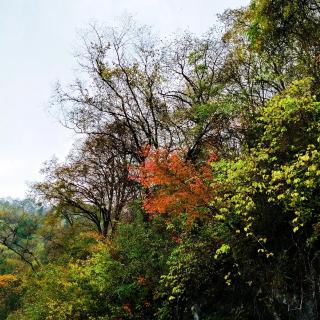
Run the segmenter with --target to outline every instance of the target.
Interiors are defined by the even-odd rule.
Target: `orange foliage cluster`
[[[126,311],[124,312],[131,316],[133,315],[133,314],[130,304],[124,304],[123,306],[123,310]]]
[[[9,274],[3,274],[5,275],[0,275],[0,288],[6,288],[12,285],[13,282],[17,279],[15,275]]]
[[[138,284],[143,285],[147,284],[146,283],[146,278],[143,276],[139,276],[137,280]]]
[[[207,206],[212,196],[212,189],[209,182],[212,178],[212,172],[209,163],[209,161],[197,167],[189,161],[185,161],[181,151],[170,152],[165,149],[158,149],[154,150],[146,147],[143,151],[145,156],[144,163],[136,167],[130,168],[130,174],[132,179],[140,183],[146,190],[145,200],[143,206],[146,211],[151,214],[160,214],[167,213],[177,215],[185,213],[188,219],[192,219],[199,216],[199,208]],[[210,161],[216,160],[216,156],[210,155]]]

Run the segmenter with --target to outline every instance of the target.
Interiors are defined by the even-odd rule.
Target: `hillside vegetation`
[[[49,160],[42,169],[44,180],[32,186],[33,203],[30,199],[23,202],[2,201],[0,205],[0,319],[15,320],[199,319],[204,320],[286,319],[299,320],[319,320],[320,294],[320,17],[319,0],[253,0],[249,7],[226,11],[220,17],[220,24],[199,38],[186,32],[166,41],[154,37],[148,28],[137,27],[131,21],[119,28],[101,30],[92,26],[83,43],[83,51],[79,61],[83,76],[68,85],[57,84],[52,108],[59,111],[63,124],[81,134],[81,140],[77,142],[64,162]]]

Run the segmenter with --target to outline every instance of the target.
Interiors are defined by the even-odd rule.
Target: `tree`
[[[319,274],[319,253],[317,246],[319,239],[318,227],[319,222],[318,175],[319,140],[320,130],[319,124],[320,106],[312,94],[312,79],[305,79],[295,82],[287,89],[270,100],[257,120],[256,127],[259,133],[255,146],[242,154],[240,158],[234,161],[222,161],[214,164],[213,169],[216,182],[220,188],[215,188],[211,203],[216,221],[222,231],[219,236],[223,241],[221,248],[228,249],[223,251],[222,259],[227,255],[234,263],[234,269],[229,273],[230,285],[243,281],[244,288],[249,284],[252,294],[256,296],[256,312],[264,318],[271,317],[275,319],[290,318],[301,319],[305,314],[310,319],[316,319],[318,315],[317,307],[320,299],[317,289],[317,274]],[[216,251],[218,259],[222,252]]]
[[[313,90],[319,95],[319,48],[319,41],[320,37],[319,28],[320,18],[319,20],[320,6],[318,0],[288,0],[284,1],[254,0],[251,4],[248,10],[249,22],[247,33],[252,45],[257,51],[264,52],[268,51],[279,56],[284,52],[289,50],[291,58],[294,63],[297,78],[300,77],[313,77],[314,81]]]
[[[166,214],[179,216],[184,214],[188,220],[192,220],[204,213],[211,198],[212,191],[209,182],[212,178],[211,169],[208,163],[201,164],[196,166],[188,160],[186,161],[181,151],[170,152],[165,149],[160,149],[152,150],[148,145],[145,149],[145,160],[143,164],[135,167],[131,167],[131,179],[138,181],[146,190],[143,206],[146,211],[150,214]],[[211,161],[215,160],[217,156],[211,155]]]
[[[122,29],[114,29],[102,34],[93,26],[93,40],[87,36],[84,40],[86,51],[80,65],[90,78],[86,81],[78,80],[68,88],[64,89],[60,84],[57,88],[55,105],[62,110],[63,121],[65,125],[83,133],[104,133],[126,145],[137,162],[143,162],[140,151],[143,146],[164,147],[171,149],[177,146],[187,148],[187,157],[193,161],[200,156],[205,144],[213,146],[221,152],[236,148],[236,141],[240,138],[237,133],[236,108],[225,94],[222,73],[226,51],[218,32],[211,32],[199,39],[187,34],[170,43],[164,43],[152,37],[147,29],[135,28],[130,22]],[[111,125],[120,125],[127,135],[115,134],[112,130],[104,131]],[[127,144],[128,139],[131,143]]]
[[[120,149],[117,149],[107,137],[100,135],[87,138],[79,148],[74,150],[69,156],[68,161],[64,164],[59,164],[55,161],[50,162],[43,170],[46,175],[46,181],[34,185],[36,192],[45,200],[50,201],[65,218],[72,224],[75,217],[80,216],[94,225],[97,231],[104,236],[116,228],[116,225],[124,211],[128,209],[130,202],[135,196],[135,190],[133,182],[128,180],[128,166],[132,160],[132,157],[122,153]]]
[[[6,319],[9,314],[18,307],[19,299],[20,294],[21,296],[21,289],[19,286],[19,281],[16,275],[10,274],[1,274],[0,277],[0,316],[4,319]]]
[[[27,320],[31,319],[38,320],[49,318],[56,319],[111,319],[115,318],[130,319],[154,319],[154,314],[161,300],[159,280],[162,273],[166,268],[167,257],[170,253],[172,244],[163,226],[155,221],[151,223],[143,221],[141,214],[137,213],[132,224],[120,223],[117,233],[108,245],[102,245],[85,260],[71,260],[59,265],[53,262],[43,267],[37,274],[26,277],[24,285],[25,289],[21,308],[11,315],[11,319]]]
[[[9,210],[3,211],[0,212],[0,243],[3,249],[5,248],[13,253],[26,263],[33,269],[40,264],[35,253],[35,247],[37,238],[36,235],[36,231],[38,227],[39,217],[33,214],[24,211],[11,205]]]

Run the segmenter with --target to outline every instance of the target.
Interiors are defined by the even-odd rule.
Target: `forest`
[[[179,320],[243,320],[247,319],[276,320],[314,320],[320,317],[320,229],[320,0],[252,0],[249,6],[220,13],[218,23],[202,36],[195,36],[189,32],[180,33],[169,39],[159,39],[150,28],[138,26],[129,19],[121,27],[101,28],[92,25],[82,44],[82,52],[78,58],[82,76],[67,84],[57,84],[51,106],[58,113],[62,125],[75,131],[79,137],[63,162],[50,158],[42,167],[43,180],[32,184],[29,200],[1,199],[0,207],[0,320],[110,320],[140,319]]]

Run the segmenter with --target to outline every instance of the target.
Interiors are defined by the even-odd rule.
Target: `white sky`
[[[214,24],[216,14],[221,13],[227,8],[235,8],[248,4],[250,0],[101,0],[0,0],[0,197],[24,197],[27,189],[27,182],[35,181],[40,179],[39,171],[43,162],[55,155],[62,161],[76,137],[73,132],[64,128],[52,117],[48,114],[48,107],[53,86],[58,79],[65,83],[73,78],[73,71],[76,66],[73,51],[77,47],[79,30],[87,28],[90,22],[113,25],[124,14],[133,15],[137,23],[150,25],[154,30],[162,35],[169,35],[176,31],[187,29],[196,34],[202,34]]]

